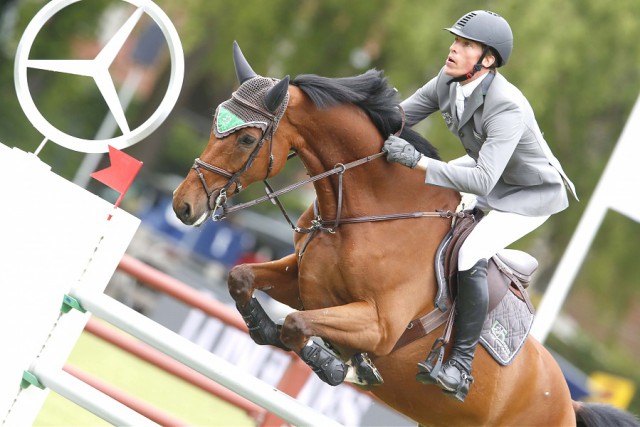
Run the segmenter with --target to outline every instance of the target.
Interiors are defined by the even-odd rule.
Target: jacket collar
[[[458,129],[464,126],[472,116],[475,111],[484,103],[484,99],[489,88],[495,76],[495,71],[490,71],[479,85],[467,99],[466,102],[462,117],[458,124]],[[455,88],[454,87],[452,93],[455,101]]]

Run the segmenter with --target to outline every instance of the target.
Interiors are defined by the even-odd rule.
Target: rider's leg
[[[450,357],[439,372],[433,374],[438,384],[446,391],[452,392],[457,399],[464,401],[470,385],[473,380],[471,376],[471,365],[487,312],[488,300],[488,290],[486,276],[487,260],[497,252],[540,226],[549,217],[528,217],[516,214],[492,211],[478,224],[461,247],[458,262],[458,294],[456,303],[455,338]],[[426,383],[430,382],[429,376],[424,373],[431,373],[432,367],[428,362],[419,363],[418,380]]]
[[[488,305],[487,266],[487,259],[481,259],[470,269],[458,272],[458,292],[456,300],[455,335],[455,339],[449,359],[443,365],[437,376],[437,382],[445,391],[454,392],[457,399],[464,401],[473,378],[470,373],[475,351],[483,326],[486,317]]]

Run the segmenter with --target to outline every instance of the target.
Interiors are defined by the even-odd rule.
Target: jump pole
[[[85,331],[106,342],[135,356],[140,359],[157,367],[199,388],[204,391],[217,397],[243,410],[254,419],[258,420],[263,418],[266,410],[252,402],[226,388],[174,359],[142,342],[127,335],[121,331],[95,319],[89,319],[85,327]],[[184,423],[174,423],[160,422],[136,409],[139,412],[151,419],[163,425],[184,425]],[[73,372],[69,372],[102,391],[101,387],[97,387],[89,381]],[[113,397],[113,393],[107,393]],[[294,397],[295,394],[288,393]],[[286,389],[279,388],[286,392]],[[126,399],[130,402],[131,398]],[[135,408],[127,403],[130,407]]]
[[[94,388],[70,374],[56,367],[48,367],[43,364],[36,364],[33,369],[32,372],[38,379],[42,386],[46,387],[67,399],[86,409],[101,418],[116,426],[159,426],[157,424],[143,416],[121,403]]]
[[[240,395],[274,413],[286,421],[299,426],[340,426],[337,422],[304,405],[279,390],[240,370],[233,365],[159,324],[102,293],[97,293],[81,287],[72,288],[71,294],[83,307],[97,317],[102,319],[199,372]]]

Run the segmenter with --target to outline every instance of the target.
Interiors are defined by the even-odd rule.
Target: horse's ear
[[[250,79],[257,76],[245,58],[236,41],[233,41],[233,58],[237,77],[240,83],[241,84]]]
[[[275,113],[278,109],[284,100],[288,91],[289,83],[290,79],[288,74],[286,77],[281,80],[266,93],[264,101],[265,106],[269,112]]]

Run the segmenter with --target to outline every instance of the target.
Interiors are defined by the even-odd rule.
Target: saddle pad
[[[485,348],[494,358],[499,363],[504,366],[510,364],[524,343],[533,324],[534,316],[529,310],[526,303],[520,299],[511,292],[507,292],[499,304],[488,314],[484,324],[480,339],[480,341]]]

